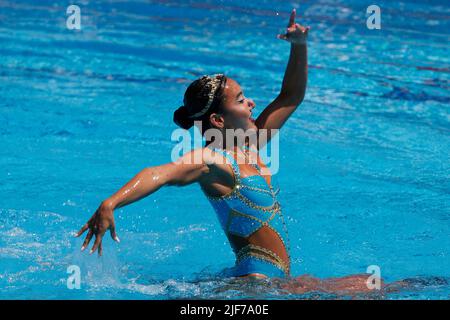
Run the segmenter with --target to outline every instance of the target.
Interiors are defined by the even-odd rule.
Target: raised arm
[[[137,201],[155,192],[162,187],[168,185],[184,186],[200,180],[205,175],[209,173],[209,167],[205,163],[204,158],[209,155],[202,151],[203,149],[197,149],[181,157],[178,161],[159,166],[152,167],[144,169],[135,176],[115,193],[107,199],[103,201],[96,211],[88,221],[79,231],[75,236],[79,238],[85,231],[89,229],[88,233],[82,246],[82,251],[86,248],[95,234],[95,241],[90,253],[97,250],[100,256],[102,253],[102,239],[106,231],[110,230],[111,236],[115,241],[120,242],[115,230],[114,214],[114,210]]]
[[[278,35],[278,38],[290,42],[291,46],[290,51],[290,56],[284,76],[281,89],[279,94],[272,103],[267,106],[256,120],[256,124],[259,129],[280,129],[285,122],[301,103],[305,95],[307,80],[307,49],[306,40],[309,29],[295,23],[295,18],[296,12],[294,8],[291,14],[288,25],[286,34],[282,35]]]

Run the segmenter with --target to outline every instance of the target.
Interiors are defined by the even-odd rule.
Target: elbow
[[[301,103],[302,105],[302,103],[304,99],[304,94],[303,94],[299,96],[295,98],[294,97],[293,103],[294,105],[299,106]]]
[[[306,88],[302,88],[304,89],[298,91],[297,93],[292,96],[293,104],[297,106],[298,106],[303,102],[305,95]]]
[[[287,104],[293,106],[299,106],[303,101],[305,96],[306,90],[306,85],[305,87],[301,87],[296,89],[288,90],[281,90],[279,97]]]
[[[166,186],[173,186],[180,187],[186,185],[185,176],[181,172],[178,164],[173,163],[169,163],[161,166],[156,167],[151,176],[153,181],[157,184],[158,188]]]
[[[283,97],[283,101],[285,101],[285,104],[290,106],[294,106],[296,107],[300,105],[303,101],[305,95],[303,91],[302,93],[290,94],[289,95],[281,93],[280,95]]]
[[[163,166],[156,166],[154,167],[148,167],[143,170],[140,174],[139,181],[146,181],[152,184],[158,189],[170,183],[170,180],[168,174],[164,169]]]

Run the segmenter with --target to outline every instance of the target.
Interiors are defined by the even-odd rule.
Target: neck
[[[241,149],[245,146],[249,144],[248,143],[247,139],[237,138],[239,137],[233,136],[227,136],[223,130],[222,133],[220,137],[215,137],[214,141],[207,142],[206,145],[210,145],[217,148],[226,150],[233,151],[237,148]]]

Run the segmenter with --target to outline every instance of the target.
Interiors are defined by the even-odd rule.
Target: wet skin
[[[213,123],[217,127],[227,129],[241,129],[246,130],[253,129],[258,130],[252,117],[252,111],[255,106],[253,100],[245,97],[242,88],[235,80],[228,78],[224,91],[223,113],[219,116],[223,118],[219,121]],[[249,237],[246,238],[234,235],[228,235],[228,239],[236,252],[247,245],[252,244],[266,248],[274,252],[283,259],[286,264],[290,264],[288,253],[283,243],[277,234],[267,226],[263,226]],[[222,164],[217,164],[210,169],[210,173],[202,178],[199,182],[203,190],[207,195],[214,196],[223,196],[232,192],[234,185],[234,174],[230,165]],[[239,164],[242,179],[243,178],[260,174],[252,165],[246,164]],[[252,154],[257,157],[258,164],[261,168],[266,167],[262,162],[258,155]],[[244,156],[241,150],[235,149],[235,159],[239,156]],[[270,186],[271,180],[271,175],[262,176]],[[264,275],[256,274],[251,274],[247,276],[265,277]],[[214,113],[211,118],[215,117]]]
[[[102,255],[102,239],[106,232],[110,231],[111,236],[115,241],[120,242],[116,232],[114,217],[114,210],[139,200],[155,192],[163,186],[182,186],[198,182],[207,195],[216,196],[226,195],[232,191],[234,186],[234,178],[232,168],[222,160],[214,163],[214,156],[208,148],[200,148],[188,153],[175,162],[153,167],[145,168],[114,194],[102,202],[98,208],[92,216],[76,235],[78,237],[88,230],[88,233],[82,246],[82,250],[86,249],[94,235],[95,241],[90,253],[97,251]],[[252,120],[252,111],[255,106],[253,100],[246,98],[240,86],[235,80],[228,78],[224,93],[225,97],[221,113],[212,113],[209,119],[211,126],[223,132],[227,129],[259,130],[264,129],[280,129],[302,101],[306,90],[307,74],[307,57],[306,38],[309,28],[305,28],[295,23],[295,9],[291,14],[286,34],[278,37],[291,43],[291,53],[280,93],[262,112],[256,120]],[[294,279],[286,287],[289,291],[301,292],[320,286],[324,287],[326,291],[341,290],[347,288],[354,291],[368,291],[364,286],[366,274],[335,279],[325,280],[303,276]],[[230,244],[237,250],[248,244],[254,244],[271,250],[276,253],[288,264],[290,263],[286,249],[277,234],[267,227],[263,227],[247,238],[230,235]],[[240,164],[240,170],[242,178],[260,174],[254,167],[248,164]],[[249,274],[248,277],[266,277],[261,274]],[[270,174],[262,177],[270,184]],[[201,163],[191,162],[200,155]],[[265,166],[257,157],[260,168]],[[235,149],[235,156],[243,152]]]

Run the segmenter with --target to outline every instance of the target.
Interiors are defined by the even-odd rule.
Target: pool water
[[[376,1],[381,8],[381,31],[366,28],[366,3],[362,1],[169,1],[75,1],[81,8],[81,31],[66,29],[66,1],[0,1],[0,299],[148,299],[215,298],[302,299],[312,295],[287,294],[261,284],[239,283],[217,277],[220,272],[234,264],[234,257],[211,206],[195,184],[184,188],[168,187],[136,203],[116,211],[117,232],[122,242],[116,245],[106,234],[103,257],[79,252],[83,240],[72,237],[101,203],[142,169],[168,162],[176,142],[171,141],[173,111],[181,105],[184,91],[190,82],[201,75],[223,72],[240,82],[247,97],[255,99],[258,114],[278,93],[289,54],[289,44],[275,37],[284,29],[291,9],[296,6],[300,23],[311,26],[309,41],[309,81],[305,100],[280,133],[280,170],[276,176],[281,189],[279,196],[288,223],[293,275],[309,274],[323,278],[365,273],[368,266],[377,265],[385,282],[409,279],[408,288],[382,297],[388,299],[450,299],[450,62],[449,53],[450,7],[442,1]],[[82,288],[69,290],[67,267],[80,266]],[[313,298],[330,298],[319,294]]]

